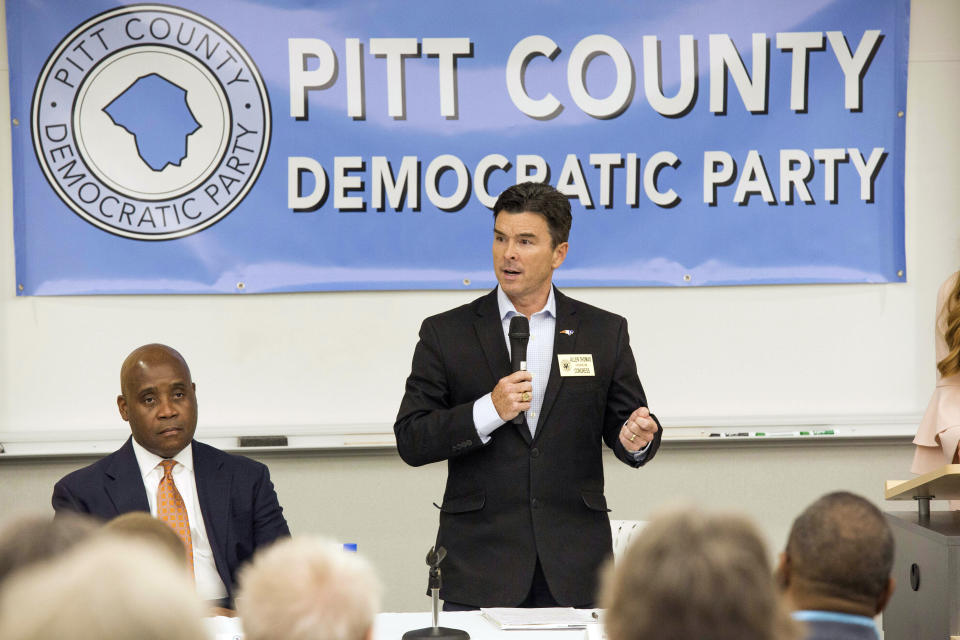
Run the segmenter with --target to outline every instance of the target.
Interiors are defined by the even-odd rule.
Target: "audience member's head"
[[[339,544],[320,538],[304,536],[278,542],[255,556],[253,562],[242,570],[239,579],[240,589],[237,601],[237,610],[242,620],[246,640],[364,640],[371,637],[373,621],[379,607],[380,584],[370,564],[355,553],[345,552]]]
[[[106,523],[105,530],[118,536],[138,540],[153,546],[162,552],[167,554],[175,564],[188,568],[187,557],[183,541],[169,525],[146,512],[135,511],[123,514],[114,518]]]
[[[82,541],[99,528],[99,522],[89,517],[78,514],[66,514],[54,519],[49,516],[26,516],[13,520],[0,529],[0,583],[2,583],[16,571],[42,561],[50,559],[65,552],[77,543]]]
[[[131,638],[142,640],[208,640],[202,620],[203,611],[190,578],[165,555],[142,543],[103,534],[75,547],[60,557],[19,572],[8,581],[0,593],[0,636],[5,640],[48,640],[52,638],[69,638],[73,640],[125,640]]]
[[[893,562],[894,544],[891,530],[880,510],[866,499],[847,492],[835,492],[823,496],[807,508],[794,522],[788,538],[786,549],[781,555],[777,577],[795,609],[836,611],[872,617],[882,611],[893,591],[894,583],[890,576]]]
[[[600,603],[606,608],[605,625],[609,640],[794,640],[800,629],[792,620],[775,586],[765,545],[755,527],[743,517],[720,514],[710,515],[688,510],[666,514],[652,520],[632,543],[606,577]]]

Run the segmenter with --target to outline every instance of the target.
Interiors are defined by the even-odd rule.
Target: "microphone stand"
[[[439,565],[446,555],[446,550],[442,546],[435,550],[432,546],[425,559],[430,568],[428,586],[432,600],[432,627],[408,631],[402,635],[403,640],[414,640],[426,638],[436,640],[469,640],[469,634],[462,630],[438,626],[439,618],[439,593],[442,581]]]

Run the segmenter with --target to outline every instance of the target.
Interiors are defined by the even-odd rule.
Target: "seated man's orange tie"
[[[171,526],[184,542],[188,564],[191,574],[193,574],[193,553],[189,519],[183,498],[177,489],[172,476],[172,470],[177,463],[171,459],[167,459],[160,462],[165,473],[159,484],[157,498],[157,517]]]

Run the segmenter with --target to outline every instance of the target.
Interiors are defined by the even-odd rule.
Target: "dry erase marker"
[[[756,432],[754,435],[762,437],[793,437],[808,436],[812,434],[807,431],[793,431],[791,432]]]
[[[748,437],[750,434],[747,432],[727,433],[725,432],[718,432],[716,433],[710,433],[708,437],[719,437],[723,438],[732,437]]]

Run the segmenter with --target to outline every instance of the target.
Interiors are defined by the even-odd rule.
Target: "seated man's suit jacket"
[[[652,459],[660,443],[660,428],[643,461],[637,463],[618,441],[619,430],[632,411],[647,404],[630,347],[625,318],[569,298],[555,289],[557,317],[552,365],[535,434],[532,438],[527,424],[505,424],[494,431],[489,442],[482,445],[473,421],[473,404],[512,371],[494,290],[476,301],[424,320],[394,430],[401,458],[415,466],[447,459],[448,475],[441,510],[437,544],[448,551],[442,566],[442,599],[485,608],[518,606],[529,592],[538,556],[553,598],[563,606],[591,604],[596,600],[597,571],[611,551],[611,534],[604,492],[602,445],[605,441],[623,463],[636,467]],[[595,376],[561,377],[556,354],[592,354]]]
[[[194,440],[192,446],[197,496],[218,572],[232,602],[236,575],[240,566],[251,557],[258,548],[290,534],[266,466],[248,458],[229,454]],[[131,440],[129,439],[119,450],[86,467],[69,474],[55,484],[52,501],[55,512],[72,511],[90,514],[106,520],[131,511],[150,511],[146,492]]]

